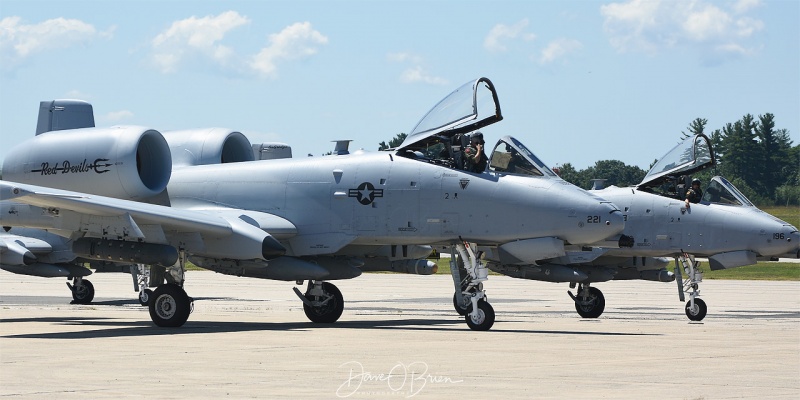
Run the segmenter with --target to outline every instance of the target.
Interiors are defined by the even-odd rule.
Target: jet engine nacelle
[[[191,166],[215,164],[250,161],[254,160],[253,148],[250,142],[242,133],[223,128],[206,128],[204,129],[196,129],[164,132],[163,134],[169,145],[171,151],[174,166]]]
[[[53,131],[42,133],[13,148],[5,159],[3,165],[3,179],[12,181],[124,199],[137,200],[157,195],[165,189],[171,175],[172,163],[169,147],[163,136],[156,130],[133,126],[116,126],[109,128],[87,128]]]

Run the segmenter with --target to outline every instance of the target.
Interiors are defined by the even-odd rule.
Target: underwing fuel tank
[[[538,266],[530,265],[511,265],[489,264],[489,268],[493,271],[504,275],[516,278],[554,282],[581,282],[585,281],[590,277],[585,273],[576,269],[562,265],[551,264]]]
[[[423,259],[415,260],[411,259],[390,261],[386,259],[373,258],[365,260],[364,264],[361,268],[364,272],[373,271],[393,272],[400,273],[422,275],[431,275],[438,272],[438,266],[432,261]]]

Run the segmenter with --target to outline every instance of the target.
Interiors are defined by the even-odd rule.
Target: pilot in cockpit
[[[484,151],[484,147],[485,143],[481,132],[474,132],[471,136],[469,145],[463,150],[466,160],[466,169],[471,172],[481,173],[485,171],[488,161],[488,159]]]
[[[703,196],[703,193],[700,187],[701,183],[699,179],[695,178],[692,182],[691,188],[686,192],[685,205],[686,208],[690,208],[690,203],[699,203]]]

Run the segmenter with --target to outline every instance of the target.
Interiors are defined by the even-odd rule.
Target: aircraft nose
[[[766,231],[767,241],[756,251],[763,256],[776,256],[783,255],[787,253],[793,253],[797,254],[800,250],[800,233],[797,228],[786,223],[779,225],[775,225],[771,231]]]
[[[571,231],[566,233],[564,237],[567,241],[573,244],[591,244],[606,240],[620,235],[624,228],[624,217],[621,211],[612,203],[596,196],[590,196],[590,199],[584,205],[582,210],[576,212],[577,216],[576,226]]]

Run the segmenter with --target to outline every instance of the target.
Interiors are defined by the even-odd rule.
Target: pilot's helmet
[[[696,185],[694,184],[700,185],[701,183],[702,182],[698,179],[696,178],[692,180],[692,185]]]
[[[469,140],[473,143],[476,143],[485,144],[484,140],[483,139],[483,134],[479,131],[477,131],[471,135],[471,139]]]

